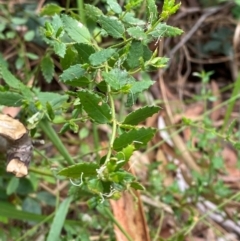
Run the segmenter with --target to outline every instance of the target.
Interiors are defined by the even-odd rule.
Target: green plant
[[[27,120],[28,128],[34,133],[38,125],[55,145],[70,166],[59,171],[58,175],[68,177],[75,186],[80,186],[96,195],[94,203],[102,202],[106,198],[118,198],[121,191],[131,187],[135,189],[143,189],[142,185],[136,181],[135,177],[123,168],[134,151],[143,147],[154,135],[156,131],[154,128],[148,128],[138,127],[138,124],[159,111],[159,106],[146,106],[131,112],[125,116],[119,116],[116,110],[115,103],[119,98],[127,108],[131,107],[135,102],[139,93],[149,88],[154,82],[149,79],[136,80],[132,74],[143,71],[147,72],[163,67],[167,64],[168,58],[157,56],[157,49],[153,52],[148,48],[148,43],[158,40],[163,37],[174,36],[183,33],[180,29],[169,26],[165,22],[168,17],[176,12],[180,5],[171,0],[164,1],[162,13],[158,14],[154,0],[147,0],[147,16],[146,21],[141,20],[134,16],[134,9],[139,7],[142,1],[129,1],[124,6],[124,10],[115,0],[108,0],[107,5],[107,10],[104,14],[100,9],[92,5],[84,4],[84,15],[78,16],[72,9],[65,9],[53,4],[46,5],[41,12],[41,16],[52,16],[45,20],[45,24],[41,31],[43,37],[49,47],[41,61],[41,70],[46,81],[50,83],[54,72],[54,66],[52,58],[53,53],[59,56],[63,72],[59,77],[60,81],[71,88],[63,94],[41,92],[37,87],[30,89],[10,73],[3,61],[0,66],[0,73],[8,87],[2,88],[0,94],[1,104],[8,106],[22,106],[25,113],[29,116]],[[63,126],[60,133],[70,130],[78,133],[78,124],[90,121],[95,125],[105,124],[111,127],[107,151],[106,155],[101,156],[94,161],[89,163],[79,160],[75,163],[58,136],[52,128],[50,122],[59,123],[59,116],[71,111],[71,117],[67,118],[63,117],[60,122]],[[111,37],[115,41],[105,49],[98,40],[105,37]],[[86,20],[97,22],[100,26],[95,25],[92,31],[86,26],[85,18],[92,18]]]
[[[233,120],[231,115],[236,101],[239,97],[239,76],[231,87],[232,93],[230,98],[211,108],[211,103],[219,103],[219,95],[212,91],[210,87],[210,82],[213,71],[208,72],[202,71],[199,73],[194,73],[194,75],[200,78],[202,87],[198,95],[194,96],[193,99],[201,103],[204,110],[201,116],[200,120],[194,120],[183,117],[182,122],[182,130],[187,128],[191,135],[188,140],[186,147],[187,151],[193,156],[193,161],[199,166],[199,171],[194,170],[184,162],[184,156],[179,153],[176,143],[172,144],[175,150],[175,156],[169,151],[170,157],[166,158],[171,163],[170,169],[164,158],[159,160],[149,166],[149,176],[146,189],[143,193],[148,196],[150,200],[155,200],[154,205],[149,205],[148,209],[149,217],[159,221],[159,228],[150,223],[150,229],[152,233],[156,233],[158,229],[164,228],[162,222],[163,219],[169,217],[164,212],[160,213],[162,208],[174,217],[174,223],[173,227],[179,227],[172,236],[165,240],[184,240],[188,236],[194,236],[194,228],[198,229],[199,225],[204,225],[209,226],[219,236],[219,231],[215,226],[208,223],[206,219],[211,214],[221,213],[223,217],[226,215],[229,222],[237,223],[236,217],[227,216],[227,209],[231,204],[232,200],[238,201],[239,194],[224,181],[223,176],[230,177],[234,176],[228,168],[228,160],[223,156],[223,148],[229,148],[229,144],[238,151],[239,149],[239,134],[236,130],[236,120]],[[225,106],[224,119],[223,125],[217,128],[210,114],[214,111]],[[208,206],[203,213],[199,209],[199,204]],[[180,167],[182,163],[188,170],[187,174]],[[170,133],[169,138],[179,133],[179,129],[174,133]],[[226,88],[218,90],[222,95]],[[230,162],[234,162],[234,157],[229,157]],[[237,170],[237,162],[232,170]],[[179,162],[173,162],[173,159],[177,158]],[[174,176],[178,174],[177,178],[170,178]],[[172,127],[167,126],[166,131]],[[161,167],[161,175],[158,174]],[[172,170],[174,174],[172,174],[169,170]],[[159,144],[163,144],[163,140]]]

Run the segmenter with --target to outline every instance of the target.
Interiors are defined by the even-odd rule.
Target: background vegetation
[[[4,155],[0,162],[0,240],[155,240],[239,240],[240,233],[239,208],[239,98],[240,78],[238,73],[239,45],[239,1],[182,1],[181,5],[172,1],[81,1],[2,1],[0,5],[0,72],[1,76],[0,101],[2,112],[18,118],[27,126],[33,139],[45,140],[45,144],[34,147],[34,155],[27,177],[19,179],[5,172],[6,161]]]

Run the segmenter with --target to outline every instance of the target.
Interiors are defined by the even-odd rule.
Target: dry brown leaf
[[[144,215],[142,204],[139,193],[138,191],[133,191],[135,197],[133,197],[133,194],[127,191],[126,191],[122,193],[122,197],[118,200],[117,201],[113,200],[109,200],[115,217],[122,227],[129,235],[134,241],[150,241],[150,239],[147,226]],[[114,228],[117,241],[129,241],[117,226],[114,227]]]
[[[132,192],[127,191],[123,192],[121,198],[118,200],[110,200],[111,208],[112,206],[113,213],[118,222],[121,226],[129,235],[134,241],[150,241],[150,238],[148,229],[143,208],[143,206],[139,192],[140,191],[132,190]],[[118,227],[115,224],[114,228],[116,237],[116,241],[128,241],[128,240]],[[130,167],[128,163],[125,168],[129,171]],[[130,170],[134,173],[133,169]]]

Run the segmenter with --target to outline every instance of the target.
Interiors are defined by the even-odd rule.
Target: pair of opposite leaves
[[[17,177],[22,177],[28,175],[28,166],[32,157],[32,150],[33,148],[31,139],[28,135],[28,131],[22,123],[15,119],[7,115],[0,114],[0,152],[6,153],[7,159],[7,164],[6,171],[12,173]]]

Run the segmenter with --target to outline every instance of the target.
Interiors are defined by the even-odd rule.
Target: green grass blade
[[[69,197],[66,199],[60,204],[52,223],[51,228],[46,241],[58,241],[60,236],[63,225],[68,211],[70,204],[72,200],[72,197]]]
[[[52,142],[56,148],[57,148],[61,155],[65,158],[69,165],[70,164],[75,164],[74,160],[73,160],[68,151],[63,144],[61,140],[52,127],[47,119],[44,119],[39,123],[40,127]]]
[[[23,211],[19,210],[15,210],[17,209],[12,205],[8,204],[9,203],[3,202],[1,200],[0,205],[0,216],[2,217],[6,217],[12,219],[19,220],[30,221],[34,221],[39,222],[45,219],[48,216],[40,215]]]
[[[222,130],[220,131],[224,132],[226,128],[228,123],[236,101],[238,100],[235,98],[234,97],[238,95],[240,92],[240,74],[239,74],[235,83],[234,84],[234,88],[230,99],[233,99],[233,101],[229,102],[226,112],[224,119],[224,124],[223,122]]]
[[[6,217],[10,219],[25,221],[31,221],[40,222],[46,219],[49,216],[31,213],[24,211],[18,210],[12,205],[6,202],[0,201],[0,217]],[[71,220],[65,220],[65,222],[71,225],[79,225],[79,221]],[[53,220],[51,219],[49,220],[46,221],[49,222]]]

